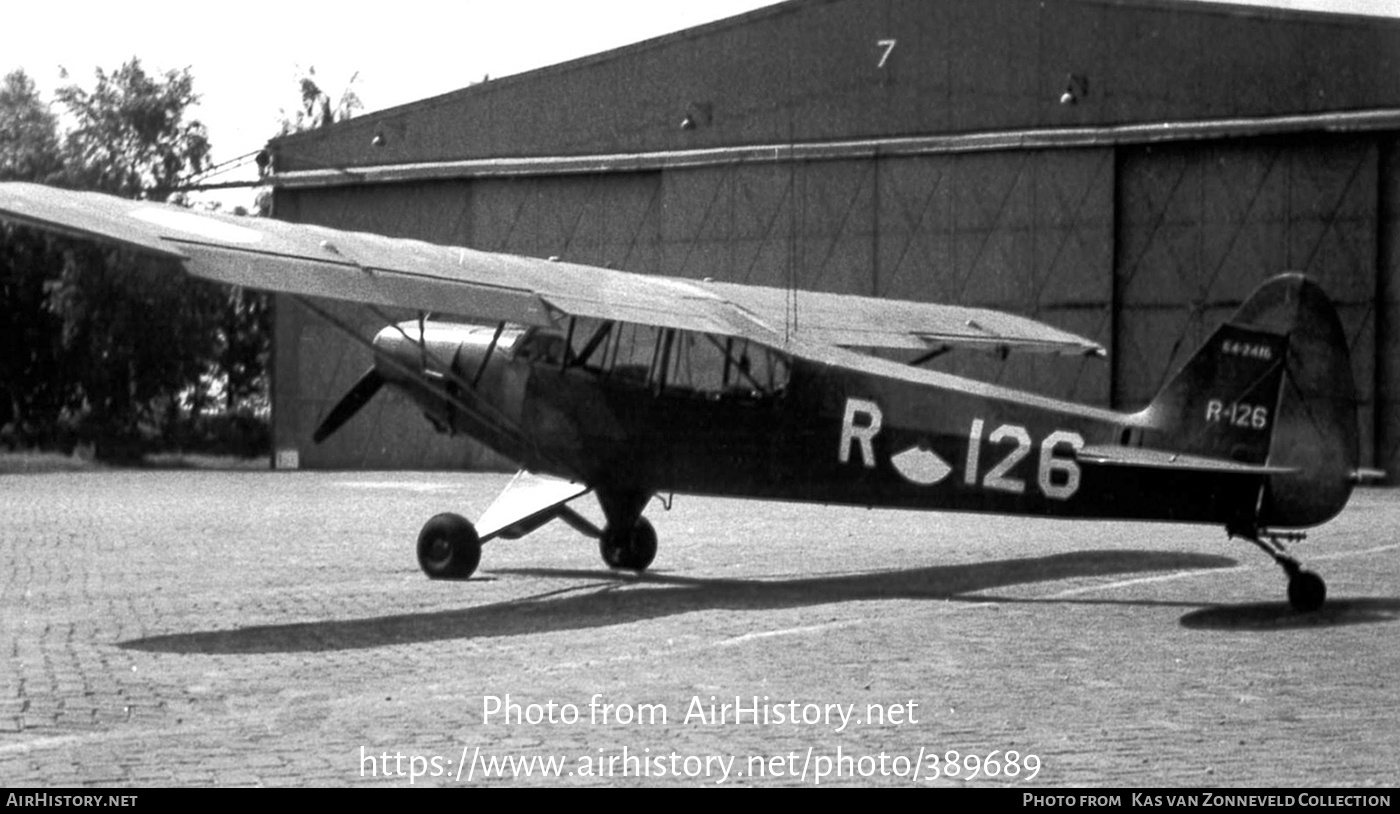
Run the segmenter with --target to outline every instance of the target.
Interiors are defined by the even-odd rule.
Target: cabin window
[[[759,397],[780,393],[787,385],[789,364],[786,357],[765,346],[742,339],[689,332],[676,331],[676,340],[671,344],[666,386],[678,391],[711,396],[736,396]]]
[[[658,393],[716,398],[729,396],[756,398],[780,393],[787,385],[791,364],[786,356],[763,345],[742,339],[640,324],[576,318],[570,331],[534,331],[521,345],[521,358],[564,364],[561,356],[568,347],[568,366],[576,366],[613,381],[649,387]]]
[[[586,363],[604,372],[612,378],[628,382],[651,383],[657,379],[656,360],[664,353],[661,347],[664,331],[654,326],[625,323],[608,323],[607,341],[593,353]]]

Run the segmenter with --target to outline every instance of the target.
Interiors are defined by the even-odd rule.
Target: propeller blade
[[[385,383],[384,377],[375,369],[371,367],[356,383],[333,408],[313,434],[313,441],[320,443],[335,432],[361,409],[369,400],[373,398]]]

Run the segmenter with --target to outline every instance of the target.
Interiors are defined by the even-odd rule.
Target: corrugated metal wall
[[[471,187],[471,214],[465,240],[475,248],[541,257],[557,256],[571,261],[614,268],[656,268],[658,256],[660,173],[630,173],[624,174],[477,180]]]
[[[1111,322],[1114,161],[1112,148],[974,153],[881,160],[877,235],[879,295],[884,296],[992,307],[1035,317],[1107,344]],[[1014,356],[1002,363],[987,355],[958,353],[945,356],[941,366],[955,372],[1105,406],[1109,400],[1108,368],[1101,360]]]

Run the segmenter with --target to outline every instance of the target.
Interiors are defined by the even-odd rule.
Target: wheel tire
[[[1288,595],[1290,604],[1295,611],[1306,613],[1315,611],[1321,608],[1325,600],[1326,594],[1325,582],[1316,573],[1309,571],[1300,571],[1290,579],[1288,587]]]
[[[611,527],[605,529],[600,541],[600,553],[605,563],[611,568],[642,572],[651,564],[656,554],[658,545],[656,533],[651,523],[645,518],[638,518],[635,524],[624,532],[619,532]]]
[[[480,560],[481,548],[478,536],[472,524],[460,515],[449,513],[435,515],[425,524],[419,534],[417,545],[417,555],[420,567],[431,579],[467,579],[476,569]]]

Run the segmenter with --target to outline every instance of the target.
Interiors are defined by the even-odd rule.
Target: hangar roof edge
[[[1268,136],[1298,133],[1350,133],[1400,130],[1400,108],[1385,110],[1350,111],[1311,116],[1285,116],[1266,119],[1234,119],[1109,127],[862,140],[805,144],[751,145],[695,150],[567,156],[521,157],[374,165],[277,173],[270,177],[271,186],[290,189],[474,177],[511,177],[642,171],[733,164],[757,164],[791,160],[814,161],[1021,149],[1061,149],[1130,144],[1137,145],[1179,141]]]
[[[464,96],[498,88],[547,76],[598,62],[619,58],[674,41],[688,39],[767,17],[797,12],[808,6],[831,2],[835,0],[788,0],[751,11],[570,60],[500,77],[370,113],[328,127],[319,132],[294,133],[270,139],[269,144],[292,144],[328,131],[340,131],[367,126],[378,119],[424,108],[432,108]],[[1180,11],[1198,15],[1219,14],[1233,16],[1307,20],[1320,23],[1327,22],[1392,27],[1400,33],[1400,18],[1341,12],[1274,7],[1202,0],[1061,0],[1070,3],[1116,8],[1138,8]]]
[[[957,36],[1006,28],[1008,40],[988,56],[958,52],[943,57],[951,67],[911,62],[893,84],[843,87],[850,79],[851,61],[828,69],[816,47],[876,35],[865,5],[853,0],[791,0],[596,54],[489,81],[268,142],[283,170],[551,156],[683,151],[689,148],[916,136],[974,134],[1084,126],[1104,127],[1384,108],[1400,105],[1391,77],[1400,66],[1400,18],[1181,0],[1062,0],[1054,4],[1001,0],[991,13],[964,1],[917,9],[927,26],[951,23]],[[683,134],[675,128],[692,104],[706,117],[713,101],[714,126]],[[1088,100],[1076,109],[1053,102],[1083,72]],[[899,39],[930,52],[954,43],[913,41],[914,32],[900,29]],[[1121,55],[1104,43],[1126,33],[1135,37]],[[804,37],[787,56],[762,51]],[[1260,20],[1294,23],[1275,32],[1258,26]],[[838,26],[853,21],[873,30],[848,34]],[[1226,43],[1213,41],[1223,30],[1235,32]],[[812,96],[826,86],[830,99]]]

